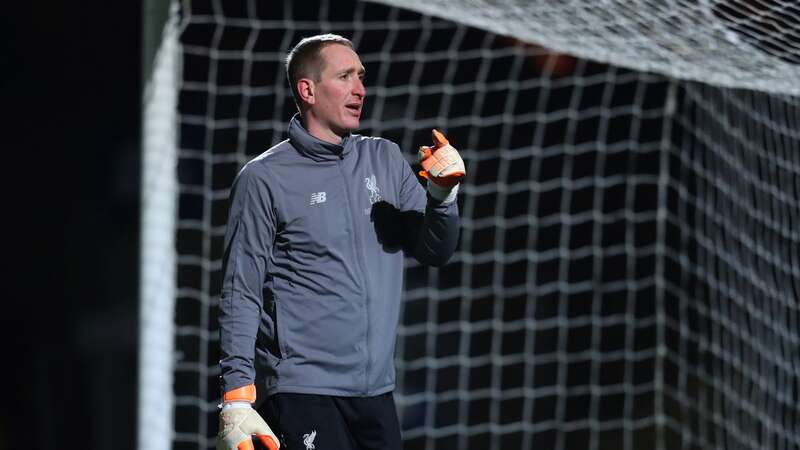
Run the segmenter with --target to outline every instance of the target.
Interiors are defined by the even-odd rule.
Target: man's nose
[[[352,94],[361,97],[362,99],[365,97],[366,91],[363,82],[360,78],[357,78],[356,81],[353,86]]]

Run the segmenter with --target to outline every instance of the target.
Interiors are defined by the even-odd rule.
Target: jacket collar
[[[342,158],[348,154],[352,149],[352,133],[344,137],[341,144],[335,144],[323,141],[309,134],[302,124],[299,113],[294,115],[290,122],[288,132],[290,142],[297,150],[301,154],[317,161],[330,161]]]

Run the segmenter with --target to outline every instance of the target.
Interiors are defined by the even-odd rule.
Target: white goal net
[[[466,159],[467,177],[458,195],[463,220],[460,245],[449,266],[433,270],[407,259],[405,292],[396,357],[399,383],[395,392],[406,449],[800,449],[800,85],[800,8],[790,1],[618,1],[428,0],[421,2],[186,0],[176,4],[147,92],[144,128],[143,228],[139,446],[142,450],[214,448],[219,394],[217,304],[229,187],[242,164],[283,139],[294,108],[282,65],[286,52],[303,37],[331,31],[352,39],[366,68],[367,100],[360,133],[397,141],[413,164],[417,147],[430,141],[430,128],[441,128]]]

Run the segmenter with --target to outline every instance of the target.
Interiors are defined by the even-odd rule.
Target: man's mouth
[[[360,115],[362,105],[359,103],[352,103],[346,105],[346,108],[350,111],[355,115]]]

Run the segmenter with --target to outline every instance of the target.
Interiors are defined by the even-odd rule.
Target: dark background
[[[4,174],[2,178],[4,256],[2,260],[2,298],[6,307],[0,315],[4,353],[2,377],[4,404],[0,418],[0,449],[133,449],[135,445],[137,356],[139,198],[142,71],[142,5],[138,2],[102,2],[98,0],[70,3],[38,1],[27,3],[18,11],[4,4],[4,31],[12,30],[1,43],[5,63],[2,77]],[[631,169],[621,162],[617,170],[646,171],[653,168],[639,160]],[[664,97],[658,90],[656,100]]]
[[[136,2],[107,2],[92,0],[80,2],[31,2],[18,11],[6,10],[2,85],[4,113],[3,237],[6,244],[2,260],[3,399],[0,422],[0,449],[135,448],[136,331],[138,275],[141,55],[141,6]]]
[[[19,16],[30,20],[11,20],[15,38],[7,42],[7,61],[14,61],[13,68],[3,72],[3,99],[9,116],[5,156],[10,158],[6,171],[4,235],[10,244],[4,262],[3,298],[9,306],[2,314],[6,354],[2,381],[9,399],[0,419],[0,449],[100,448],[131,449],[135,446],[136,401],[139,199],[142,69],[142,6],[136,2],[108,3],[94,0],[69,5],[33,2]]]

